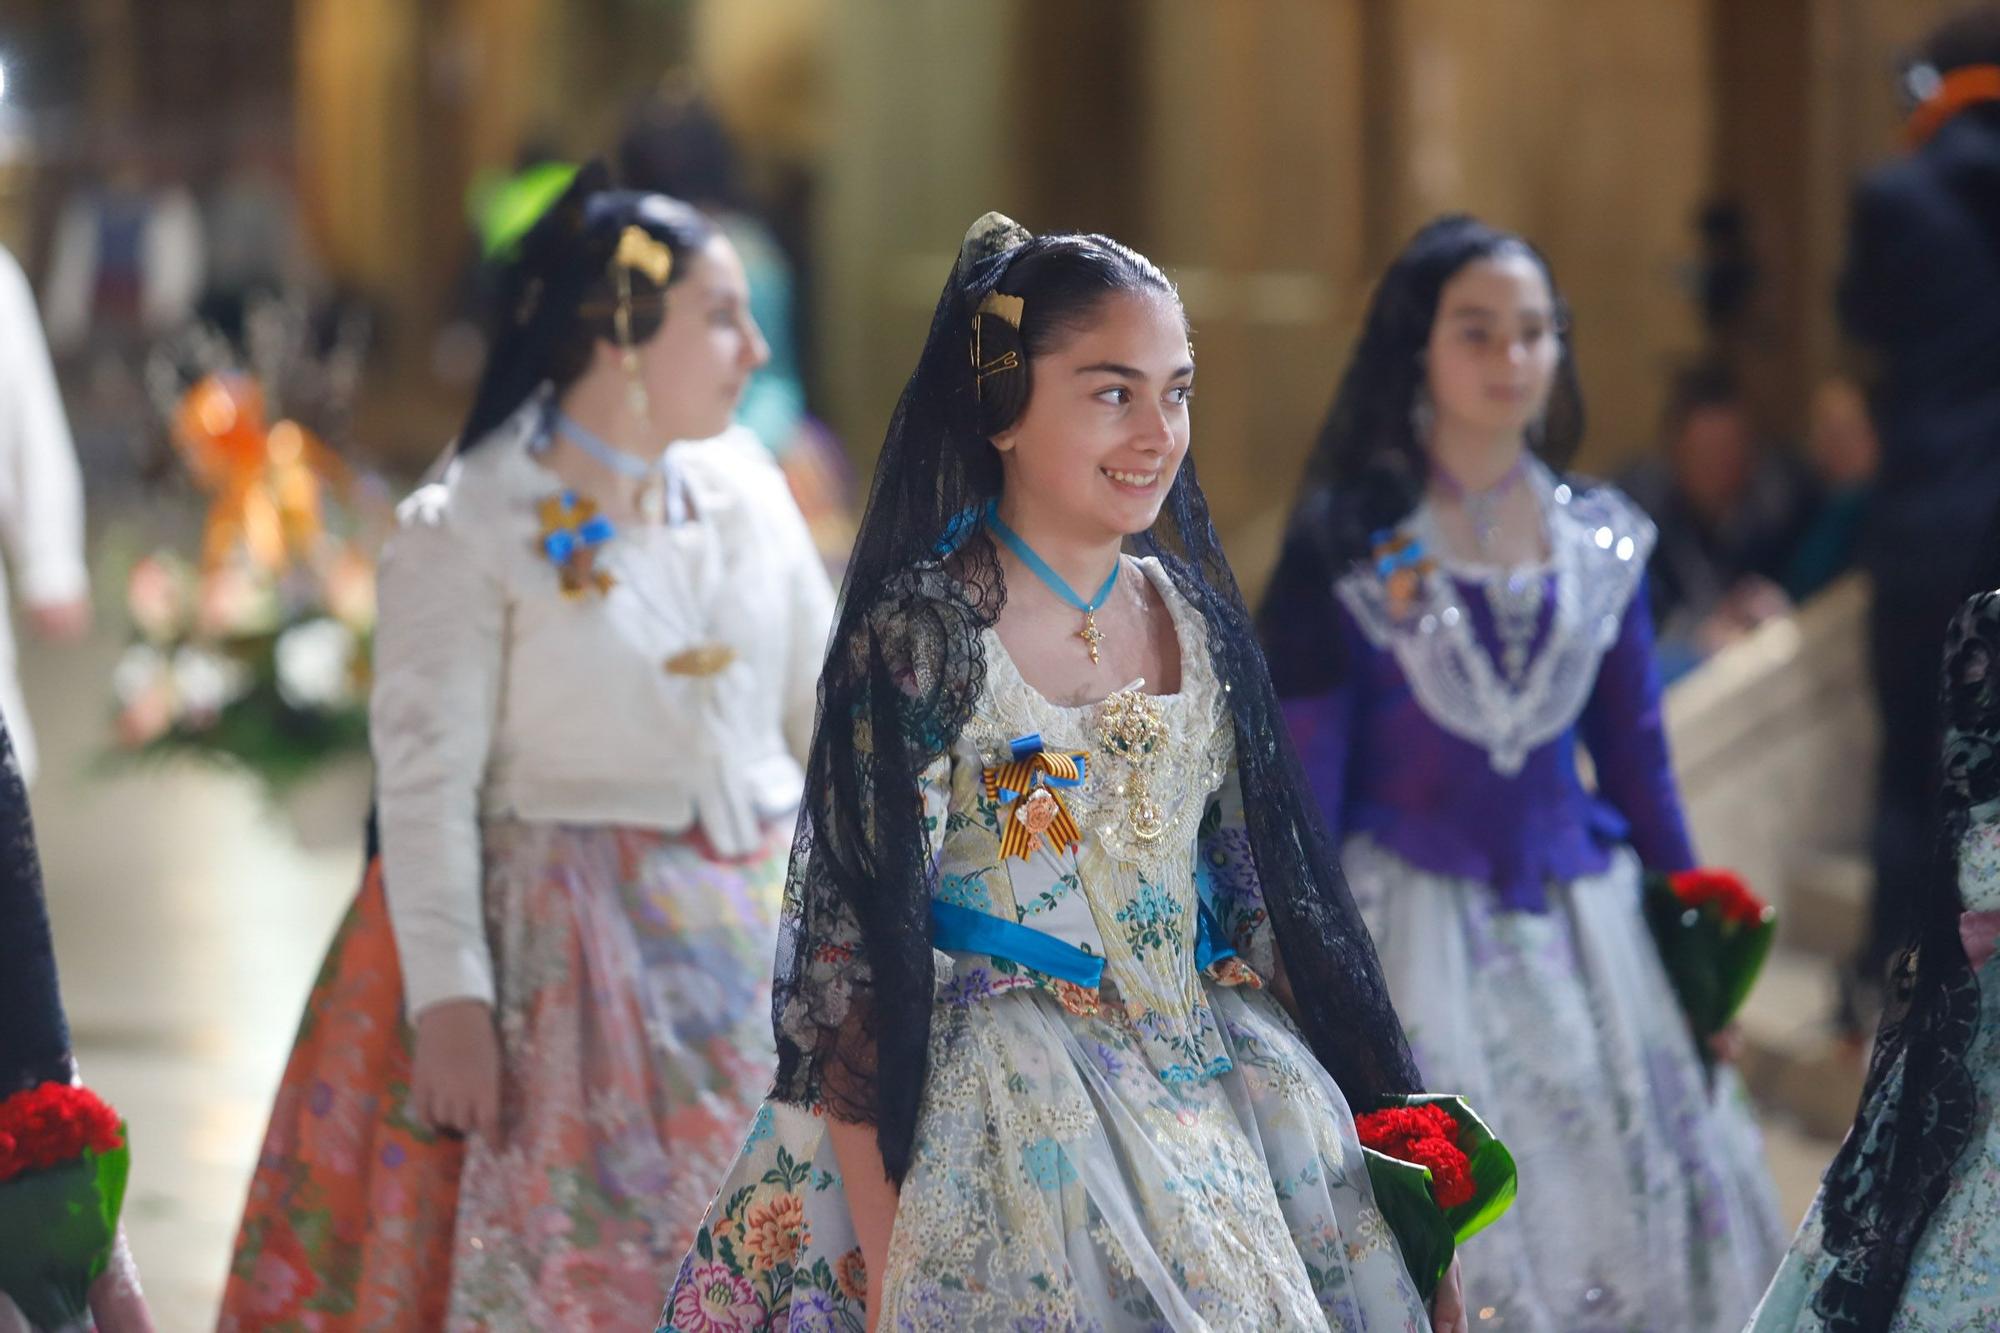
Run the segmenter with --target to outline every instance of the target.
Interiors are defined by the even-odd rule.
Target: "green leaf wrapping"
[[[1647,875],[1644,896],[1645,912],[1661,960],[1706,1062],[1708,1039],[1728,1027],[1750,992],[1773,945],[1777,917],[1768,908],[1760,922],[1747,923],[1726,919],[1716,909],[1694,909],[1683,904],[1665,875]]]
[[[1366,1147],[1363,1151],[1377,1204],[1397,1242],[1405,1264],[1424,1303],[1429,1303],[1456,1253],[1452,1229],[1431,1195],[1429,1169],[1396,1159]]]
[[[1491,1224],[1510,1208],[1518,1192],[1517,1167],[1508,1149],[1462,1097],[1450,1094],[1422,1094],[1386,1099],[1384,1106],[1440,1105],[1459,1125],[1458,1145],[1469,1159],[1475,1194],[1469,1202],[1449,1210],[1440,1209],[1432,1193],[1428,1168],[1363,1148],[1378,1203],[1394,1234],[1422,1298],[1428,1303],[1451,1262],[1457,1246]]]
[[[1419,1094],[1401,1100],[1407,1105],[1439,1104],[1460,1126],[1459,1145],[1469,1158],[1475,1189],[1473,1200],[1443,1213],[1457,1241],[1462,1243],[1507,1212],[1517,1195],[1517,1166],[1508,1149],[1461,1096],[1450,1094]]]
[[[87,1152],[77,1161],[20,1175],[0,1186],[0,1286],[34,1327],[61,1328],[88,1316],[88,1288],[109,1265],[129,1173],[129,1147],[102,1154]]]

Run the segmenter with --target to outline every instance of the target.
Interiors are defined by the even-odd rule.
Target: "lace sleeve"
[[[0,1096],[46,1081],[69,1080],[69,1038],[60,1000],[55,959],[43,891],[42,876],[25,787],[9,738],[0,726],[0,1016]]]
[[[1957,827],[1946,832],[1956,840],[1959,856],[1958,887],[1962,911],[1990,912],[2000,908],[2000,820],[1995,820],[1995,805],[2000,802],[2000,710],[1993,698],[2000,674],[2000,593],[1988,593],[1966,602],[1953,622],[1946,640],[1944,694],[1946,724],[1943,755],[1944,796],[1950,808],[1958,812]]]
[[[799,830],[794,843],[780,929],[773,1007],[779,1063],[774,1095],[780,1101],[818,1107],[844,1121],[877,1124],[885,1165],[896,1180],[906,1165],[923,1080],[935,976],[929,914],[950,775],[947,752],[984,685],[983,622],[954,578],[935,565],[896,578],[859,614],[847,610],[824,676]]]
[[[794,841],[780,923],[773,1019],[781,1062],[774,1094],[780,1100],[827,1109],[847,1120],[870,1119],[874,1058],[867,1014],[857,1011],[857,997],[865,1003],[873,977],[855,904],[841,888],[842,872],[871,868],[880,812],[874,787],[875,718],[862,700],[838,720],[823,711],[815,732],[799,826]],[[846,639],[828,665],[829,681],[837,668],[845,678],[866,677],[878,664],[880,646],[865,625]],[[858,761],[847,772],[831,760],[835,748]]]

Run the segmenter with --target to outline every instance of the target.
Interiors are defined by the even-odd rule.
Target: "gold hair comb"
[[[994,291],[988,293],[977,309],[977,314],[991,315],[1001,319],[1018,331],[1021,326],[1025,305],[1024,298]]]
[[[633,270],[644,274],[658,287],[666,287],[673,268],[672,252],[666,244],[638,225],[628,225],[621,234],[613,260],[614,266]]]
[[[977,308],[972,322],[971,363],[975,373],[975,391],[983,390],[983,380],[992,374],[1021,368],[1018,351],[1010,350],[988,362],[983,355],[983,334],[979,316],[990,315],[1000,319],[1019,331],[1025,306],[1024,298],[995,291],[988,293]]]

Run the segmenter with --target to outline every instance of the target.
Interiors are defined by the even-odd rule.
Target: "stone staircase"
[[[1859,1096],[1866,1052],[1836,1038],[1830,1022],[1836,1002],[1835,966],[1856,948],[1865,929],[1870,869],[1863,850],[1870,813],[1877,732],[1866,676],[1862,630],[1868,601],[1866,584],[1852,579],[1717,656],[1670,690],[1666,711],[1676,765],[1698,848],[1707,863],[1736,869],[1782,913],[1778,943],[1741,1018],[1745,1045],[1741,1070],[1759,1104],[1820,1144],[1822,1154],[1846,1132]]]

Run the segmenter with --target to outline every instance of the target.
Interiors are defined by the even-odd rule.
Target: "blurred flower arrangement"
[[[246,322],[247,370],[238,364],[237,350],[211,331],[196,330],[154,355],[148,385],[167,425],[174,459],[207,505],[198,550],[191,556],[167,546],[142,555],[129,566],[124,592],[133,634],[112,675],[116,741],[125,755],[202,757],[239,766],[256,776],[274,798],[343,755],[365,753],[369,650],[375,622],[373,553],[389,509],[380,487],[360,481],[320,434],[283,408],[288,399],[316,407],[314,419],[340,428],[358,371],[365,331],[342,328],[326,350],[302,309],[274,302],[252,309]]]

